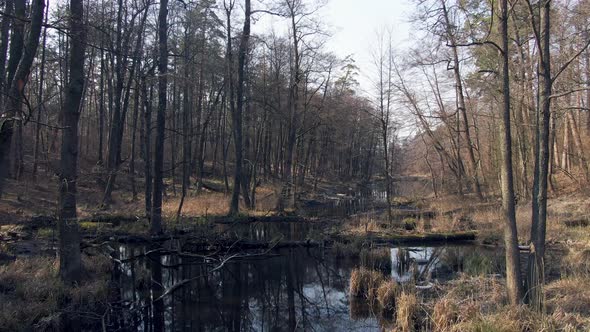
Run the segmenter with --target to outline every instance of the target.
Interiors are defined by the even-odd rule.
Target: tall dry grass
[[[377,289],[385,279],[382,273],[377,271],[371,270],[362,267],[358,269],[353,269],[351,274],[349,288],[349,294],[354,297],[359,297],[364,296],[368,301],[370,305],[374,304],[377,294]]]
[[[415,323],[419,307],[419,303],[415,293],[403,291],[399,296],[396,301],[397,308],[396,309],[396,323],[399,331],[404,332],[413,332],[415,329]]]

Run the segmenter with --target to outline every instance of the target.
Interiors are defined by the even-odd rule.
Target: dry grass
[[[565,313],[572,314],[580,314],[590,320],[590,280],[586,277],[563,278],[545,286],[545,293],[548,312],[554,312],[559,310]]]
[[[367,269],[362,267],[359,269],[353,269],[350,277],[349,294],[354,297],[359,297],[363,296],[367,298],[369,304],[373,304],[376,298],[378,288],[384,280],[383,274],[377,271]]]
[[[229,198],[222,193],[206,193],[196,196],[186,196],[184,202],[182,211],[183,215],[196,216],[221,215],[226,215],[229,210]],[[175,197],[169,199],[163,203],[162,211],[164,215],[170,218],[175,217],[177,212],[180,199],[180,197]]]
[[[448,286],[447,293],[448,298],[458,304],[462,309],[462,315],[469,317],[473,315],[474,308],[485,313],[495,311],[498,307],[507,303],[504,284],[497,278],[482,276],[471,277],[466,275],[461,275],[458,279],[451,281]]]
[[[396,301],[397,308],[396,313],[396,323],[399,331],[404,332],[411,332],[415,330],[414,325],[419,307],[418,298],[417,300],[416,294],[404,291],[399,296]]]
[[[391,250],[388,248],[380,248],[378,249],[362,249],[360,252],[360,262],[361,266],[371,269],[379,270],[384,271],[391,271],[392,264],[391,255]]]
[[[463,331],[516,332],[521,331],[525,332],[529,331],[542,332],[556,331],[558,330],[553,319],[549,316],[539,314],[532,311],[526,306],[513,307],[509,306],[504,306],[499,308],[496,312],[488,314],[479,314],[472,319],[464,321],[452,327],[451,331]]]
[[[399,287],[396,281],[392,280],[388,280],[381,283],[381,284],[377,290],[377,299],[382,309],[386,312],[394,312],[396,305],[396,298],[399,292]]]
[[[356,240],[351,242],[346,243],[340,242],[335,242],[332,246],[331,250],[333,254],[336,258],[358,257],[363,250],[362,248],[363,244],[360,240]]]
[[[565,274],[570,275],[576,277],[590,277],[590,247],[584,247],[579,249],[571,249],[565,258],[563,263],[565,270]]]
[[[560,279],[545,286],[546,314],[542,315],[525,306],[515,308],[508,305],[505,296],[504,284],[498,279],[486,277],[469,278],[464,276],[443,286],[443,295],[426,306],[431,308],[431,326],[433,331],[487,331],[502,332],[525,331],[590,331],[590,279],[583,277]],[[398,299],[398,311],[400,306]]]
[[[446,332],[451,330],[452,326],[459,322],[459,318],[460,312],[459,307],[456,302],[444,296],[435,303],[432,315],[432,330],[435,332]]]
[[[57,275],[58,267],[56,259],[40,258],[19,259],[7,265],[0,266],[0,319],[0,331],[45,330],[59,327],[61,323],[61,313],[65,311],[92,312],[101,312],[100,306],[105,303],[108,296],[108,281],[110,266],[110,261],[106,258],[97,256],[93,257],[83,256],[83,262],[87,272],[93,279],[87,279],[77,287],[65,287],[60,281]]]
[[[229,211],[229,206],[230,196],[220,192],[214,192],[204,191],[196,196],[187,195],[184,200],[182,212],[184,216],[198,217],[203,216],[217,216],[226,215]],[[276,204],[276,195],[273,187],[268,185],[257,187],[256,194],[256,211],[249,211],[241,202],[240,207],[241,211],[246,211],[251,215],[264,215],[274,211]],[[178,196],[172,196],[163,202],[163,214],[169,218],[175,218],[180,200],[180,195]]]
[[[380,227],[379,223],[376,218],[369,216],[364,215],[354,218],[349,222],[344,225],[344,232],[350,234],[355,235],[364,235],[370,232],[379,232],[384,230]]]

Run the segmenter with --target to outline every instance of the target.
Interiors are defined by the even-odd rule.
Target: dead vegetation
[[[385,279],[382,273],[377,271],[372,270],[361,267],[360,269],[353,269],[350,277],[349,294],[354,297],[364,297],[368,300],[369,304],[373,304],[377,296],[377,291],[379,287]]]
[[[396,303],[399,292],[399,286],[396,281],[392,280],[388,280],[381,283],[381,284],[377,290],[377,299],[383,311],[387,313],[393,313],[396,307]]]
[[[391,252],[389,248],[379,248],[375,249],[362,249],[360,252],[360,265],[368,269],[384,271],[391,271],[392,264],[391,257]]]
[[[109,288],[108,283],[111,266],[110,260],[103,256],[91,256],[83,255],[83,263],[86,270],[86,278],[80,285],[73,287],[67,287],[58,279],[58,261],[54,258],[43,257],[27,258],[21,258],[9,264],[0,266],[0,317],[0,331],[59,330],[64,328],[63,312],[83,312],[87,313],[88,318],[83,320],[83,325],[89,327],[101,326],[99,313],[105,311],[109,295]]]
[[[400,332],[411,332],[415,330],[415,323],[418,313],[419,303],[415,293],[405,291],[400,294],[397,300],[396,317],[396,323],[397,327]]]

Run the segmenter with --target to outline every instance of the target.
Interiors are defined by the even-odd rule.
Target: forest
[[[371,0],[366,2],[335,0],[0,0],[0,331],[336,331],[590,331],[590,0]],[[361,41],[343,33],[373,24],[376,28]],[[348,11],[356,15],[343,31],[330,24]],[[381,25],[360,12],[367,7],[390,18]],[[343,54],[340,43],[356,44],[363,54]]]

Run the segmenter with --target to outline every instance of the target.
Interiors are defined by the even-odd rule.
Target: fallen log
[[[433,211],[426,211],[415,209],[392,209],[392,215],[393,217],[402,218],[417,218],[415,219],[424,218],[434,218],[437,214]]]
[[[572,219],[570,220],[564,220],[563,223],[566,227],[586,227],[590,224],[588,219]]]
[[[226,216],[219,217],[213,217],[212,221],[217,224],[245,224],[258,222],[265,223],[276,223],[280,222],[284,223],[295,222],[307,222],[308,220],[302,217],[298,216],[238,216],[234,217]]]
[[[225,240],[223,241],[212,241],[190,242],[184,243],[182,247],[183,251],[190,252],[205,252],[210,251],[225,250],[229,249],[236,250],[269,249],[294,248],[299,247],[308,248],[325,246],[324,242],[310,240],[300,241],[280,241],[276,242],[244,240]]]
[[[377,244],[418,244],[439,243],[462,242],[466,242],[475,241],[478,233],[474,231],[466,231],[468,232],[444,233],[434,233],[412,234],[398,234],[392,235],[370,234],[366,236],[349,235],[340,237],[339,241],[350,241],[358,238]]]

